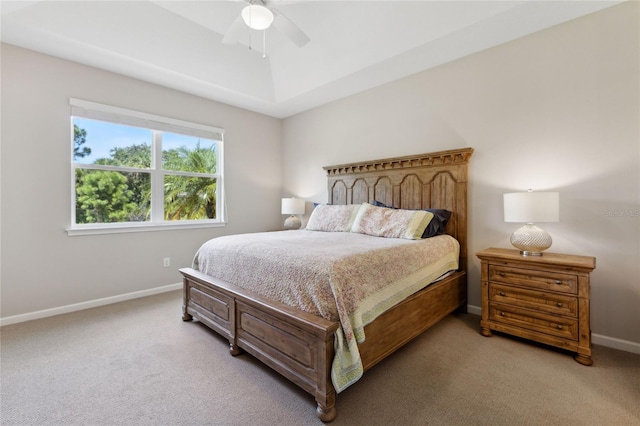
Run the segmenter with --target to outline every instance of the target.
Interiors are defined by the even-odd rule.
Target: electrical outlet
[[[170,267],[170,259],[169,257],[165,257],[164,259],[163,257],[163,267]]]

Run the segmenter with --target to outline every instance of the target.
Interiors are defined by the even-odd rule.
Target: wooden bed
[[[426,154],[326,167],[328,182],[328,204],[355,204],[377,200],[387,205],[406,209],[439,208],[450,210],[452,215],[447,225],[447,232],[460,242],[460,269],[450,276],[419,291],[387,311],[365,327],[366,340],[358,346],[365,371],[369,369],[453,311],[466,309],[467,285],[466,269],[467,261],[467,166],[474,149],[466,148]],[[315,397],[318,417],[325,422],[334,420],[336,393],[329,377],[334,353],[334,333],[339,324],[268,299],[190,268],[183,268],[183,320],[188,321],[194,318],[228,339],[232,356],[246,351],[290,380]]]

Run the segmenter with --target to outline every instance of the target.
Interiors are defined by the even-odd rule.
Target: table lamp
[[[528,192],[510,193],[503,194],[504,210],[504,222],[523,222],[525,225],[514,232],[510,239],[512,245],[519,249],[522,256],[541,256],[543,251],[549,248],[552,243],[551,236],[545,231],[533,224],[541,222],[559,222],[559,192],[536,192],[529,190]]]
[[[305,213],[305,199],[287,198],[283,198],[281,205],[281,213],[284,215],[291,215],[284,221],[284,228],[292,230],[295,229],[299,229],[301,226],[301,220],[295,215],[300,215]]]

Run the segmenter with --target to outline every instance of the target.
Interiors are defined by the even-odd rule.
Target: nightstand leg
[[[593,360],[591,359],[592,358],[584,355],[578,354],[574,357],[575,361],[576,361],[581,364],[586,366],[590,366],[593,364]]]
[[[489,328],[481,327],[480,333],[482,336],[489,337],[493,336],[490,329]]]

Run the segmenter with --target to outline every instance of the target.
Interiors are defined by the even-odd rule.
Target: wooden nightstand
[[[592,365],[591,352],[590,309],[590,273],[595,267],[595,257],[545,253],[541,256],[522,256],[518,250],[495,248],[488,248],[477,253],[476,256],[481,259],[482,305],[481,334],[488,337],[492,335],[491,330],[502,332],[576,352],[575,361],[585,365]]]

